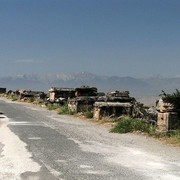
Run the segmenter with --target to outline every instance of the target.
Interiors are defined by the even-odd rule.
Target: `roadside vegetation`
[[[162,140],[168,142],[166,143],[177,144],[180,146],[180,92],[177,88],[174,93],[169,94],[171,93],[167,93],[163,91],[162,90],[162,94],[160,94],[160,95],[163,100],[164,101],[173,105],[176,110],[176,111],[178,114],[177,125],[178,129],[174,130],[164,133],[157,134],[154,136]]]
[[[111,132],[117,133],[121,133],[138,132],[142,132],[146,133],[151,134],[155,132],[156,127],[148,123],[138,119],[134,119],[130,117],[126,117],[124,118],[117,123],[114,128],[111,129]]]
[[[153,134],[153,137],[158,139],[166,143],[171,144],[177,146],[179,146],[180,148],[180,130],[178,129],[179,130],[168,131],[170,132],[159,133],[155,132],[157,133]]]
[[[173,105],[175,109],[180,110],[180,92],[177,88],[175,91],[176,92],[171,93],[173,94],[165,93],[163,90],[161,95],[160,93],[160,95],[164,101]]]
[[[68,109],[68,108],[67,104],[62,105],[56,104],[48,104],[47,107],[48,110],[55,110],[59,113],[58,114],[64,115],[62,114],[66,115],[64,114],[68,115],[66,114],[72,114]]]
[[[27,101],[27,102],[32,103],[35,101],[34,98],[29,98]]]
[[[40,99],[41,100],[35,100],[34,99],[33,104],[40,105],[44,105],[46,103],[44,101]]]
[[[17,101],[19,99],[15,97],[14,98],[13,96],[12,101]]]
[[[48,104],[47,107],[48,110],[56,110],[60,108],[60,105],[54,104]]]
[[[166,143],[171,144],[178,146],[180,146],[180,131],[179,129],[167,132],[160,132],[156,131],[156,126],[154,125],[148,124],[148,123],[138,119],[134,119],[129,117],[126,117],[124,118],[118,122],[116,124],[110,131],[110,132],[115,133],[130,133],[135,132],[144,133],[149,136],[157,139]]]
[[[88,110],[84,112],[84,116],[88,119],[94,118],[93,117],[93,112],[90,110]]]
[[[66,102],[64,105],[59,106],[58,113],[58,114],[63,115],[72,115],[75,113],[71,111],[68,109],[68,106]]]

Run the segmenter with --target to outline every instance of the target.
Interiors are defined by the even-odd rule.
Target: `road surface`
[[[21,179],[26,180],[54,180],[58,179],[71,180],[139,180],[150,180],[154,179],[163,180],[180,180],[180,148],[168,146],[144,136],[132,134],[119,134],[109,133],[109,129],[93,122],[66,116],[61,116],[56,113],[34,105],[7,101],[2,99],[0,102],[0,112],[4,113],[0,115],[0,179],[7,180],[17,180]]]

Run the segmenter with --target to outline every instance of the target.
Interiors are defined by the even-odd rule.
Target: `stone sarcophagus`
[[[174,130],[180,128],[180,121],[179,114],[179,110],[175,109],[173,105],[169,103],[163,101],[163,99],[160,99],[157,103],[156,109],[158,110],[158,116],[157,121],[158,131],[162,132],[166,132],[172,130]]]

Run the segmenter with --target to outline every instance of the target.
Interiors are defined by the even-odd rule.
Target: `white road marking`
[[[18,126],[44,126],[44,124],[40,123],[36,123],[24,121],[13,121],[15,122],[12,121],[7,123],[9,124],[7,125]]]
[[[94,167],[92,166],[84,165],[80,165],[80,168],[84,169],[88,168],[86,169],[90,169]]]
[[[91,170],[84,170],[83,172],[87,174],[100,175],[108,175],[109,173],[110,172],[102,171],[97,171],[93,170],[95,171]]]

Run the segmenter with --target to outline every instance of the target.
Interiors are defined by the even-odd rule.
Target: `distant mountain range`
[[[92,86],[97,87],[99,92],[107,92],[115,90],[130,90],[130,95],[143,100],[145,97],[146,101],[149,97],[152,101],[152,97],[157,98],[163,89],[167,93],[175,91],[175,89],[180,89],[180,77],[174,78],[165,78],[161,77],[145,78],[122,77],[114,76],[102,76],[89,73],[85,72],[79,72],[81,73],[63,74],[30,74],[18,75],[14,76],[0,77],[0,87],[5,87],[9,90],[24,89],[39,90],[47,92],[52,87],[79,87],[83,85]]]

